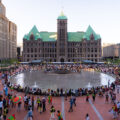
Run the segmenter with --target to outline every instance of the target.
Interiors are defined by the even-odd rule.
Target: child
[[[51,111],[50,109],[51,115],[51,119],[55,119],[54,112],[55,114],[55,110],[54,106],[51,106]]]
[[[63,120],[62,116],[60,111],[58,110],[57,112],[58,120]]]
[[[48,97],[48,103],[51,104],[52,104],[52,96],[50,94]]]

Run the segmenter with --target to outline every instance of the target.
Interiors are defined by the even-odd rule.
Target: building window
[[[37,52],[37,48],[35,48],[35,52]]]
[[[37,57],[36,53],[35,56],[36,57]]]
[[[91,57],[93,57],[93,54],[91,54]]]
[[[93,52],[93,48],[91,48],[91,52]]]
[[[95,57],[97,57],[97,54],[95,54]]]
[[[29,53],[29,48],[27,48],[27,52]]]
[[[31,53],[33,53],[33,48],[31,48]]]
[[[90,49],[88,47],[88,52],[90,52]]]
[[[26,56],[29,57],[29,54]]]
[[[97,52],[97,48],[95,48],[95,52]]]
[[[30,56],[33,57],[33,55]]]

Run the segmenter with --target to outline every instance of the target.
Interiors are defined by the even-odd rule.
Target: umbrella
[[[13,115],[12,115],[6,120],[16,120],[15,117],[14,113]]]
[[[21,101],[22,99],[22,97],[20,96],[18,96],[14,98],[13,101],[15,103],[17,103]]]

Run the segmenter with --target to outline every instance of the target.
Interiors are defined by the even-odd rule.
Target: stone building
[[[101,39],[100,35],[96,34],[90,25],[89,27],[88,27],[86,32],[68,32],[67,27],[67,18],[62,12],[61,14],[57,19],[57,32],[39,32],[35,25],[30,32],[24,36],[23,41],[23,61],[25,62],[34,60],[38,60],[42,59],[49,62],[76,62],[84,60],[90,60],[98,62],[101,58]]]
[[[1,0],[0,1],[0,61],[6,59],[16,58],[16,54],[17,38],[17,27],[13,22],[9,21],[9,20],[6,16],[6,9],[4,5],[2,4]]]
[[[120,57],[119,56],[119,44],[109,44],[105,46],[103,46],[103,57],[104,59],[111,58],[112,59]]]

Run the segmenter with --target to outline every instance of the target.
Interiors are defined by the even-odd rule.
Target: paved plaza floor
[[[108,112],[112,107],[112,103],[111,102],[107,103],[105,103],[105,99],[104,97],[96,96],[96,99],[94,103],[92,102],[92,98],[90,95],[90,101],[88,102],[86,102],[86,97],[84,96],[80,97],[77,97],[76,102],[77,105],[73,107],[73,112],[68,112],[69,108],[69,96],[67,100],[67,101],[63,98],[65,97],[53,97],[53,104],[56,110],[60,110],[63,116],[64,120],[85,120],[86,113],[88,113],[90,116],[90,120],[113,120],[112,116],[113,115]],[[41,114],[37,111],[37,107],[35,104],[35,108],[33,112],[34,120],[50,120],[50,109],[51,105],[48,104],[48,101],[46,105],[47,111]],[[10,110],[7,116],[8,117],[13,114],[17,115],[16,116],[16,120],[26,120],[27,111],[24,108],[24,106],[22,102],[22,107],[20,112],[17,112],[17,105],[16,108],[10,108]],[[14,94],[22,96],[24,96],[24,93],[18,93],[15,91],[14,90]],[[120,94],[117,94],[117,100],[120,100]],[[4,89],[3,88],[1,82],[0,85],[0,90]],[[55,113],[56,120],[57,120],[57,113]],[[116,120],[120,120],[120,116],[119,118]],[[41,97],[42,99],[42,96]]]

